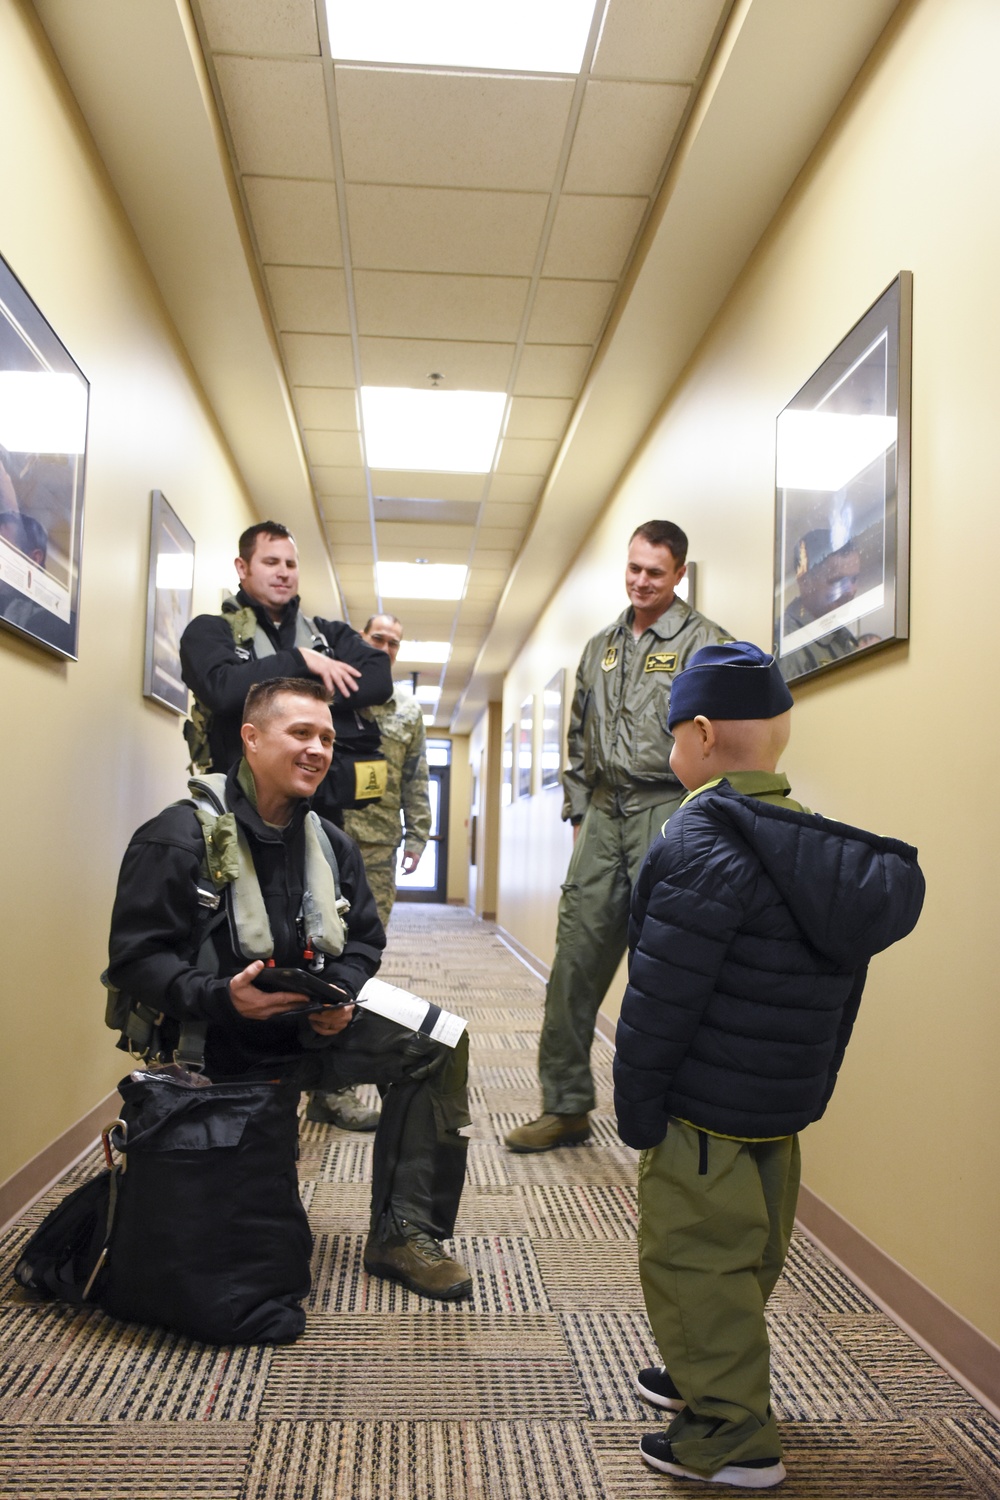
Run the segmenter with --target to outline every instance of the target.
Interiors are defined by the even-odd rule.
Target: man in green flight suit
[[[676,524],[654,519],[639,526],[630,539],[625,582],[630,605],[617,620],[589,640],[579,663],[570,720],[563,818],[574,825],[574,846],[559,908],[556,951],[547,990],[539,1059],[544,1114],[507,1134],[506,1145],[514,1152],[536,1152],[585,1140],[590,1134],[588,1114],[596,1102],[589,1058],[597,1012],[625,949],[632,887],[650,843],[687,793],[668,766],[673,740],[667,728],[671,683],[694,653],[706,645],[730,641],[733,636],[674,595],[686,572],[687,536]]]
[[[409,692],[395,683],[393,694],[385,703],[367,710],[378,726],[387,766],[387,786],[380,800],[368,807],[344,811],[344,829],[358,843],[367,876],[383,925],[387,927],[396,895],[396,855],[399,844],[404,838],[403,872],[409,874],[416,868],[428,840],[431,824],[425,732],[421,707]],[[387,654],[394,665],[403,636],[401,623],[394,615],[379,614],[370,618],[361,634],[366,643]]]

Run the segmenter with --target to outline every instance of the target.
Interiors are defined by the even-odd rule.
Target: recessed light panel
[[[408,563],[379,561],[377,565],[377,587],[383,598],[399,599],[460,600],[464,593],[468,569],[464,564]]]
[[[363,386],[361,397],[368,465],[375,469],[477,473],[488,473],[492,467],[507,397],[501,392],[461,391]]]
[[[446,641],[420,641],[403,639],[396,661],[423,664],[445,664],[449,659],[451,650],[450,643]]]
[[[396,0],[326,0],[331,46],[335,59],[343,60],[546,73],[577,73],[581,65],[594,12],[594,0],[489,0]]]

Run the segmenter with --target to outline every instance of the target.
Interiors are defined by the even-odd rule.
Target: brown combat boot
[[[370,1232],[364,1249],[363,1264],[369,1274],[399,1282],[414,1292],[438,1300],[461,1300],[472,1294],[472,1276],[459,1262],[445,1254],[437,1240],[403,1220],[398,1233],[379,1240]]]
[[[588,1139],[591,1133],[588,1113],[573,1115],[552,1113],[545,1113],[538,1118],[512,1130],[505,1138],[505,1143],[510,1151],[517,1153],[543,1152],[558,1147],[578,1144]]]

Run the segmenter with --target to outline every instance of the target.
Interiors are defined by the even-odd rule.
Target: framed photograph
[[[529,797],[532,793],[533,738],[534,724],[534,697],[530,696],[522,702],[519,715],[517,741],[517,794],[519,798]]]
[[[675,594],[693,608],[697,607],[696,593],[697,589],[697,576],[698,566],[697,562],[687,561],[685,575],[675,590]]]
[[[565,669],[561,669],[550,679],[542,695],[541,788],[560,786],[563,760],[563,726]]]
[[[510,725],[504,733],[503,742],[501,772],[501,807],[511,805],[513,798],[514,776],[514,753],[515,733],[514,726]]]
[[[188,709],[188,691],[181,678],[180,637],[192,617],[195,544],[193,538],[181,522],[161,491],[153,490],[151,498],[151,513],[145,646],[144,695],[179,714],[186,714]]]
[[[77,659],[89,382],[5,261],[0,258],[0,624],[67,659]]]
[[[774,592],[774,652],[786,681],[800,680],[908,636],[910,422],[912,274],[904,270],[869,309],[777,418]]]

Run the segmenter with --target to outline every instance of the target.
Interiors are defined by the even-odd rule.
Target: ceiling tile
[[[367,520],[369,513],[367,497],[354,495],[336,495],[328,493],[318,495],[321,512],[329,524],[341,520]]]
[[[524,348],[518,369],[514,391],[515,395],[575,397],[578,393],[592,352],[590,347],[529,345]]]
[[[544,476],[551,465],[558,447],[558,442],[550,439],[522,439],[509,437],[504,439],[497,468],[497,473],[537,475]]]
[[[217,75],[240,169],[246,173],[330,180],[335,175],[322,68],[320,61],[281,61],[221,55],[216,60]]]
[[[247,176],[243,184],[261,259],[263,263],[340,267],[342,260],[336,189],[333,183]]]
[[[290,380],[293,385],[332,386],[346,387],[354,384],[354,366],[350,337],[324,334],[288,333],[281,336]]]
[[[467,591],[459,612],[459,618],[465,625],[475,625],[481,627],[489,623],[495,611],[499,590],[479,588],[474,597]]]
[[[527,342],[534,343],[594,344],[598,336],[617,287],[615,281],[593,281],[542,279],[537,288],[527,332]]]
[[[359,545],[367,545],[371,552],[371,535],[370,528],[361,521],[347,521],[337,520],[327,522],[327,531],[334,545],[336,556],[336,548],[342,544]]]
[[[366,544],[338,544],[333,547],[335,562],[339,563],[363,565],[371,562],[372,554],[370,543]]]
[[[524,534],[534,512],[534,504],[518,504],[489,502],[483,507],[482,518],[482,526],[487,529],[498,528],[506,532],[506,528],[515,528],[519,534]]]
[[[311,467],[328,465],[337,466],[359,465],[363,462],[359,434],[355,432],[315,431],[306,430],[302,435]]]
[[[477,539],[477,545],[489,550],[497,550],[512,554],[516,552],[520,545],[523,538],[523,527],[508,527],[492,526],[480,528]]]
[[[531,275],[547,207],[548,195],[516,192],[507,193],[348,184],[347,195],[353,265],[360,268],[467,273],[477,275],[524,276]]]
[[[423,541],[404,545],[399,543],[379,542],[379,559],[389,562],[415,562],[419,556],[425,558],[432,563],[445,563],[455,565],[467,565],[469,558],[470,548],[441,546],[432,540],[425,537]]]
[[[573,401],[569,399],[517,397],[511,403],[511,412],[506,433],[507,438],[543,438],[560,439],[564,432],[573,408]]]
[[[563,186],[565,193],[651,194],[660,175],[688,101],[690,90],[684,86],[671,84],[588,81]]]
[[[485,476],[478,474],[441,474],[437,473],[373,469],[371,475],[373,492],[377,496],[392,498],[435,499],[478,502],[483,495]]]
[[[365,491],[365,473],[364,468],[323,466],[312,465],[311,471],[318,496],[337,496],[354,497]],[[324,514],[330,513],[330,507],[324,504]]]
[[[342,270],[296,266],[272,266],[265,270],[278,330],[348,334],[350,329],[345,280]]]
[[[618,279],[646,208],[648,200],[639,197],[583,196],[562,195],[559,202],[543,270],[546,276],[589,279]]]
[[[440,548],[463,549],[467,554],[472,546],[475,530],[473,525],[453,525],[441,524],[430,527],[425,525],[402,522],[389,522],[377,521],[377,535],[379,547],[386,546],[403,547],[417,555],[424,555],[422,549],[429,547]]]
[[[436,372],[443,376],[442,388],[499,391],[506,391],[515,349],[514,344],[506,344],[378,338],[361,338],[359,342],[363,383],[371,385],[429,388],[429,373]]]
[[[347,181],[548,192],[556,170],[573,95],[573,80],[400,70],[343,66],[336,68],[336,90]]]
[[[197,0],[211,50],[252,53],[320,55],[314,0]]]
[[[341,431],[358,429],[357,403],[354,390],[317,387],[294,387],[293,392],[294,402],[301,424],[304,428]]]
[[[611,0],[602,31],[592,71],[595,76],[691,82],[697,77],[723,12],[731,0]]]
[[[527,476],[501,475],[497,474],[492,479],[486,511],[497,502],[527,505],[533,507],[541,492],[542,482],[540,478]]]
[[[484,570],[495,570],[504,574],[508,573],[514,557],[514,551],[509,549],[494,549],[477,547],[473,559],[472,566],[477,577],[482,576]]]
[[[514,342],[518,335],[530,282],[524,278],[450,276],[360,270],[353,276],[360,334],[364,335],[505,342]]]

